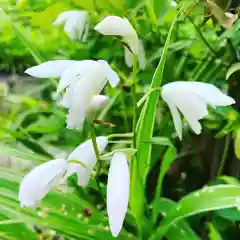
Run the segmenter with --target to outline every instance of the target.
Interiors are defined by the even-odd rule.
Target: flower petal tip
[[[113,237],[115,237],[115,238],[119,235],[121,228],[119,230],[119,227],[114,226],[116,227],[114,227],[110,225],[110,229]]]

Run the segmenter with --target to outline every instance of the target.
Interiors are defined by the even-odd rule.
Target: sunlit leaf
[[[230,185],[218,185],[216,186],[205,187],[188,195],[181,200],[169,213],[163,220],[160,225],[160,226],[154,235],[149,239],[153,240],[158,239],[166,234],[172,224],[176,223],[180,220],[185,218],[191,216],[201,213],[206,212],[228,208],[239,207],[240,203],[240,186]]]

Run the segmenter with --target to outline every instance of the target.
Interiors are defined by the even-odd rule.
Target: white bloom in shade
[[[65,90],[62,100],[59,104],[64,107],[69,108],[69,113],[67,121],[67,128],[82,128],[82,125],[89,111],[89,107],[91,111],[92,105],[96,106],[96,100],[101,100],[100,107],[102,103],[102,99],[96,97],[94,101],[94,96],[98,95],[103,89],[108,80],[112,87],[116,86],[120,80],[118,76],[115,71],[113,71],[107,62],[103,60],[96,61],[90,60],[76,61],[58,60],[56,61],[49,61],[33,67],[26,70],[26,73],[33,76],[42,78],[53,77],[60,77],[60,80],[57,91],[57,96],[60,96],[61,92]]]
[[[177,82],[174,82],[167,84],[162,87],[162,96],[163,100],[167,103],[172,115],[176,131],[180,139],[182,139],[182,123],[179,111],[183,114],[189,124],[191,128],[196,134],[200,134],[202,128],[199,120],[203,118],[208,114],[207,105],[211,105],[212,107],[219,106],[227,106],[235,103],[234,99],[222,93],[218,88],[211,84],[198,82],[186,82],[181,81]]]
[[[81,161],[83,163],[88,167],[86,168],[85,168],[79,164],[75,163],[69,163],[67,175],[67,177],[75,173],[77,173],[78,177],[78,184],[81,186],[86,187],[90,178],[91,173],[96,164],[97,161],[95,153],[92,142],[92,140],[88,140],[75,149],[68,157],[68,161],[75,160]],[[100,136],[96,138],[96,140],[99,152],[102,153],[106,147],[108,143],[108,142],[107,138],[103,136]]]
[[[125,154],[121,152],[118,152],[113,155],[113,158],[112,158],[108,175],[107,190],[107,211],[109,219],[110,229],[114,237],[118,236],[118,235],[121,230],[123,223],[127,210],[129,198],[130,184],[130,176],[128,163],[127,158]]]
[[[142,71],[143,70],[146,68],[146,63],[145,52],[143,44],[141,40],[139,40],[138,48],[138,52],[137,56],[139,67]],[[126,65],[130,68],[133,66],[133,56],[129,49],[126,47],[124,47],[124,56]]]
[[[19,199],[21,207],[35,207],[47,194],[53,187],[60,183],[65,174],[67,170],[67,161],[63,159],[55,159],[57,160],[52,160],[38,166],[31,171],[25,176],[20,185],[19,195]]]
[[[135,30],[131,24],[128,19],[119,17],[117,16],[109,16],[104,18],[101,22],[96,25],[94,29],[104,35],[121,36],[124,43],[128,45],[132,52],[136,54],[138,53],[138,38],[137,34]]]
[[[109,101],[109,97],[104,95],[97,95],[93,97],[88,107],[87,112],[87,117],[89,121],[92,121],[96,116],[97,112],[101,109],[105,108],[108,105]]]
[[[78,40],[83,42],[86,41],[89,29],[89,17],[87,12],[85,11],[71,10],[73,11],[66,11],[59,14],[53,25],[54,26],[64,23],[65,24],[64,29],[64,30],[68,35],[70,39],[74,41]]]

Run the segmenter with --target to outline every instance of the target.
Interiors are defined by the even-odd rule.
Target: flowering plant
[[[185,218],[212,210],[221,210],[227,208],[239,208],[240,190],[239,184],[230,178],[221,179],[229,184],[213,184],[197,190],[177,202],[162,197],[165,177],[170,174],[180,155],[178,144],[183,144],[189,135],[193,138],[204,135],[208,128],[206,122],[218,114],[229,121],[217,137],[226,135],[229,142],[230,133],[237,134],[238,113],[230,107],[237,103],[234,98],[223,85],[208,82],[193,75],[188,77],[181,73],[183,61],[175,66],[169,66],[168,59],[171,53],[174,31],[188,14],[181,6],[174,2],[169,3],[174,14],[167,29],[167,35],[160,53],[153,54],[152,63],[148,58],[147,37],[143,34],[135,20],[141,17],[136,14],[135,18],[121,12],[114,15],[104,12],[101,16],[96,5],[94,11],[78,9],[63,9],[51,23],[51,31],[56,31],[66,38],[69,44],[78,46],[90,45],[95,38],[96,49],[87,57],[76,58],[59,54],[42,61],[38,54],[38,50],[34,49],[16,25],[10,14],[2,13],[25,44],[37,62],[25,68],[25,74],[36,82],[51,83],[47,88],[51,92],[48,96],[53,107],[48,106],[46,114],[41,117],[47,121],[44,134],[40,130],[44,121],[28,125],[27,131],[42,134],[41,138],[51,135],[51,131],[68,133],[71,137],[75,134],[77,140],[66,151],[59,153],[51,149],[53,141],[41,141],[25,132],[20,125],[23,136],[21,140],[33,143],[36,151],[44,161],[28,168],[25,176],[18,178],[19,185],[18,197],[14,196],[14,202],[11,207],[7,204],[2,206],[4,216],[28,224],[33,218],[33,224],[43,229],[47,228],[54,229],[58,234],[70,239],[103,239],[115,237],[126,239],[157,239],[165,237],[169,239],[200,239]],[[152,31],[157,33],[161,23],[151,1],[146,1],[146,9],[151,21]],[[61,205],[60,211],[65,215],[66,223],[57,224],[51,214],[58,216],[58,211],[50,213],[60,201]],[[157,180],[150,186],[148,182],[152,173],[158,165],[153,154],[161,155],[161,166],[157,173]],[[101,54],[101,51],[111,52],[115,50],[122,53],[118,60],[126,63],[124,65]],[[216,178],[221,176],[225,162],[225,155],[229,144],[227,142]],[[172,80],[166,79],[165,72],[169,68],[177,70]],[[154,73],[146,79],[150,83],[145,85],[144,73],[148,71],[150,64]],[[109,117],[113,111],[122,111],[119,119]],[[73,213],[84,204],[84,216]],[[221,112],[231,109],[232,118]],[[69,144],[64,135],[62,145]],[[211,232],[215,230],[214,225],[209,225]],[[7,149],[4,145],[1,151],[5,154]],[[12,206],[16,206],[17,210],[11,213]],[[103,40],[107,45],[97,44]],[[229,77],[236,71],[230,70]],[[179,80],[179,76],[184,76],[184,80]],[[49,117],[53,124],[49,127]],[[186,177],[183,173],[179,181]],[[153,185],[154,190],[147,189]],[[223,133],[227,127],[228,133]],[[168,134],[163,132],[168,128]],[[65,225],[62,230],[60,225]],[[4,192],[6,199],[8,194]]]

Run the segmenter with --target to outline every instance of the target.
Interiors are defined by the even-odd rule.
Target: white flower
[[[116,86],[120,80],[116,72],[112,70],[107,62],[103,60],[94,61],[92,60],[74,61],[60,60],[55,61],[49,61],[34,67],[27,69],[26,73],[33,76],[42,78],[53,77],[61,77],[58,87],[57,92],[58,97],[62,91],[65,90],[62,100],[59,105],[69,108],[69,113],[67,121],[67,128],[82,128],[82,125],[88,113],[90,107],[90,113],[93,103],[96,107],[96,98],[93,97],[97,95],[101,92],[108,80],[112,87]],[[102,100],[102,98],[97,98],[97,100]],[[101,107],[102,103],[98,105]]]
[[[143,70],[146,68],[146,63],[145,52],[143,44],[141,40],[139,40],[138,49],[138,53],[137,55],[139,67],[142,71]],[[133,55],[127,47],[124,47],[124,56],[126,65],[130,68],[133,66]]]
[[[90,122],[93,121],[96,115],[97,111],[104,108],[108,105],[109,101],[109,97],[104,95],[97,95],[95,96],[94,96],[89,105],[87,111],[87,118]]]
[[[181,140],[182,138],[182,123],[180,115],[178,110],[180,110],[186,119],[192,129],[196,134],[200,134],[202,128],[199,120],[205,117],[208,113],[207,104],[211,105],[212,107],[219,106],[225,106],[230,105],[235,103],[234,99],[222,93],[218,88],[211,84],[198,82],[186,82],[180,81],[178,82],[174,82],[164,85],[162,89],[162,96],[163,100],[167,103],[173,117],[174,124],[178,135]]]
[[[63,159],[57,159],[55,160],[49,161],[36,167],[25,176],[20,185],[19,195],[19,199],[21,207],[34,207],[38,204],[40,200],[44,198],[49,191],[60,182],[67,170],[67,161]]]
[[[104,18],[101,22],[96,25],[94,29],[104,35],[121,36],[124,43],[128,45],[132,52],[136,54],[138,53],[138,37],[136,31],[128,20],[129,19],[119,17],[117,16],[109,16]]]
[[[85,11],[71,10],[73,11],[66,11],[59,14],[57,18],[53,24],[55,26],[63,23],[65,24],[64,29],[64,30],[68,35],[70,39],[74,41],[77,40],[84,42],[86,39],[88,34],[89,28],[89,17],[87,12]]]
[[[78,184],[81,186],[85,186],[87,185],[92,171],[97,161],[95,153],[92,142],[92,140],[88,140],[80,145],[68,156],[67,160],[63,159],[58,159],[52,160],[38,166],[28,173],[23,179],[20,185],[19,194],[19,199],[21,207],[35,207],[47,194],[51,189],[59,184],[64,183],[67,178],[76,172],[78,176]],[[107,145],[108,141],[106,137],[101,136],[96,138],[98,149],[101,154]],[[71,163],[70,160],[80,161],[82,163],[86,165],[86,169],[79,163]]]
[[[113,155],[108,175],[107,190],[107,211],[109,219],[110,228],[113,236],[117,237],[121,230],[123,223],[127,210],[129,198],[130,184],[130,176],[128,163],[127,158],[125,154],[121,152],[118,152]]]
[[[86,168],[77,163],[69,163],[67,175],[67,177],[72,175],[73,173],[77,173],[78,177],[78,184],[81,186],[86,187],[90,178],[91,173],[96,164],[97,161],[95,152],[93,147],[92,140],[88,140],[75,149],[68,157],[68,161],[75,160],[81,161],[83,163],[88,167]],[[100,136],[96,138],[96,140],[99,152],[102,153],[106,147],[108,143],[108,142],[107,138],[103,136]]]

